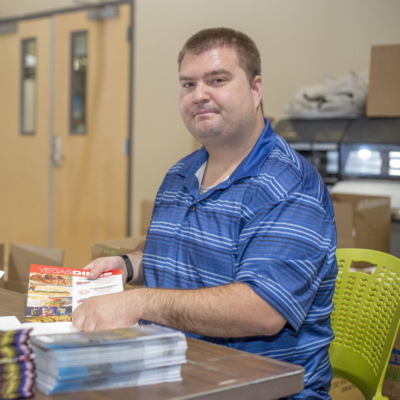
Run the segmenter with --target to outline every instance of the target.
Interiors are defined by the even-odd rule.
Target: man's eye
[[[188,83],[185,83],[181,86],[184,88],[190,88],[194,86],[194,84],[190,82],[186,82]]]
[[[210,83],[215,84],[219,84],[224,82],[224,79],[220,78],[216,78]]]

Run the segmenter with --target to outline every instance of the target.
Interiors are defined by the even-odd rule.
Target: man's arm
[[[286,325],[286,320],[273,308],[256,294],[245,284],[239,283],[215,287],[190,290],[147,288],[141,288],[121,293],[90,298],[77,308],[73,315],[73,323],[78,329],[86,331],[113,329],[132,326],[140,319],[144,319],[184,331],[207,336],[222,337],[240,337],[264,335],[271,335],[280,331]]]
[[[120,293],[89,298],[73,312],[73,323],[79,329],[87,331],[113,329],[132,326],[140,319],[144,319],[184,331],[206,336],[223,337],[239,337],[276,334],[285,326],[286,320],[272,307],[260,297],[248,286],[242,283],[190,290],[149,288],[141,288]],[[95,279],[103,272],[121,268],[124,282],[127,276],[125,262],[120,256],[97,258],[84,268],[90,270],[89,279]],[[142,265],[143,251],[145,242],[141,242],[129,255],[134,271],[134,277],[130,283],[139,284],[143,282],[143,270]]]

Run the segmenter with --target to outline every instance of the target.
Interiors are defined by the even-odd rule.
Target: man
[[[158,192],[146,243],[128,256],[134,270],[133,283],[144,273],[145,287],[117,294],[87,299],[73,314],[74,325],[84,331],[128,327],[142,319],[182,330],[190,336],[305,366],[305,390],[292,399],[328,399],[331,371],[327,350],[333,337],[329,318],[332,307],[332,297],[337,269],[335,258],[336,233],[329,193],[315,169],[277,136],[263,116],[261,103],[262,87],[260,56],[254,42],[242,33],[226,28],[201,30],[187,41],[179,56],[180,112],[187,129],[205,146],[176,163],[168,172]],[[118,256],[95,260],[85,268],[91,270],[90,278],[95,278],[102,272],[120,267],[127,277],[127,268],[123,259]]]

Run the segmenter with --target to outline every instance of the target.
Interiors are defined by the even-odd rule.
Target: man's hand
[[[126,282],[127,276],[127,272],[125,263],[123,259],[119,256],[112,256],[110,257],[102,257],[94,260],[83,268],[83,269],[91,271],[88,276],[89,279],[97,279],[101,273],[111,271],[117,269],[121,269],[122,273],[123,282]]]
[[[83,268],[83,269],[91,271],[88,276],[89,279],[97,279],[101,273],[102,273],[117,269],[121,269],[122,273],[123,282],[124,282],[136,285],[141,285],[144,281],[142,261],[143,257],[143,252],[145,241],[143,241],[130,253],[126,255],[130,258],[134,273],[133,278],[131,282],[126,282],[127,278],[127,271],[125,262],[120,256],[102,257],[97,259],[93,261]]]
[[[127,328],[135,324],[140,319],[141,311],[137,305],[131,303],[129,290],[125,292],[98,296],[89,298],[76,308],[72,315],[73,325],[78,329],[85,332],[113,329]]]

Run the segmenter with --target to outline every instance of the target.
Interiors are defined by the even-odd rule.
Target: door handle
[[[53,136],[52,145],[52,151],[51,155],[52,163],[54,167],[60,167],[61,165],[62,159],[61,150],[61,146],[62,140],[61,142],[61,137],[57,136]]]

